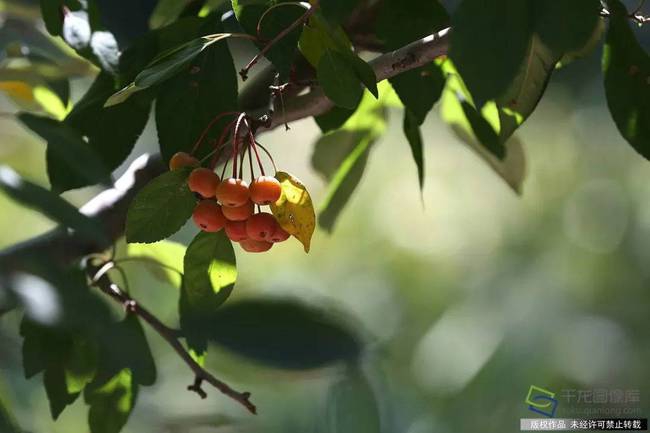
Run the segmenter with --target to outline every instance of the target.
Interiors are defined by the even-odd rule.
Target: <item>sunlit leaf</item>
[[[629,26],[627,13],[624,5],[617,0],[610,0],[611,15],[603,58],[604,81],[608,107],[619,131],[635,150],[649,160],[650,158],[650,57],[639,44]]]
[[[303,244],[305,252],[309,252],[313,233],[315,229],[316,218],[312,200],[305,186],[296,178],[285,172],[277,172],[275,176],[281,184],[282,188],[282,195],[278,201],[270,206],[273,214],[282,228],[296,238]]]
[[[191,216],[197,201],[187,185],[187,179],[189,175],[189,170],[175,170],[167,172],[148,183],[136,196],[132,202],[127,213],[126,226],[126,238],[129,243],[133,242],[148,243],[156,242],[166,238],[177,232]]]
[[[127,421],[135,404],[138,393],[138,385],[134,383],[132,375],[128,369],[124,369],[113,377],[103,383],[98,383],[93,386],[86,389],[84,396],[86,403],[90,406],[88,414],[89,427],[91,433],[119,433]]]
[[[167,282],[179,288],[182,280],[183,266],[183,259],[186,251],[186,247],[179,243],[167,240],[163,240],[152,244],[145,244],[133,243],[127,245],[127,257],[131,259],[142,260],[137,262],[139,266],[144,265],[157,278],[162,281]]]

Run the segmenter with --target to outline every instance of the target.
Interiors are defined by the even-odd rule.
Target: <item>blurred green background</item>
[[[622,140],[606,109],[598,52],[593,54],[556,72],[538,109],[518,132],[527,156],[527,175],[521,196],[517,196],[432,112],[425,125],[426,185],[420,195],[414,163],[401,131],[401,113],[393,112],[388,130],[371,154],[366,173],[331,235],[317,230],[308,256],[295,240],[276,246],[269,254],[251,255],[236,249],[240,277],[231,300],[267,297],[291,297],[333,312],[367,338],[363,360],[358,367],[338,365],[323,370],[291,372],[265,367],[212,347],[207,366],[236,387],[251,390],[260,415],[252,416],[212,389],[206,401],[185,390],[193,376],[159,337],[146,329],[160,370],[157,385],[141,390],[138,403],[124,431],[129,433],[178,432],[331,432],[347,416],[364,421],[356,432],[375,431],[378,416],[382,432],[429,433],[500,432],[519,431],[519,418],[536,417],[523,402],[531,384],[554,391],[606,389],[640,390],[640,403],[614,406],[635,409],[634,416],[650,415],[650,326],[648,281],[650,277],[650,165]],[[40,377],[24,380],[17,327],[21,316],[15,312],[0,317],[0,393],[24,429],[36,433],[87,432],[85,406],[79,401],[52,422]],[[321,132],[309,118],[261,137],[280,169],[293,173],[307,185],[317,204],[324,196],[326,184],[309,168],[313,145]],[[47,186],[43,144],[8,115],[17,109],[13,102],[0,95],[0,163],[8,164],[29,179]],[[127,268],[132,293],[170,325],[176,322],[177,290],[152,278],[140,265],[129,264]],[[46,219],[0,196],[0,249],[39,234],[52,227]],[[150,123],[131,158],[156,148],[155,129]],[[79,206],[98,191],[92,187],[63,195]],[[73,98],[78,98],[91,81],[82,78],[73,82]],[[196,231],[188,225],[175,239],[187,243]],[[560,399],[559,417],[572,406]],[[378,413],[365,401],[374,395]]]

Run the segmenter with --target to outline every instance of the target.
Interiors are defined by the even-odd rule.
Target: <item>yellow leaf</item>
[[[32,89],[29,85],[23,82],[19,81],[5,81],[0,83],[0,89],[6,92],[9,96],[18,100],[22,102],[34,102],[34,97]]]
[[[271,205],[271,209],[278,222],[283,229],[298,239],[304,246],[305,252],[309,252],[311,240],[315,227],[316,218],[312,200],[304,185],[297,179],[291,175],[285,172],[277,172],[275,176],[282,186],[282,195],[276,203]]]

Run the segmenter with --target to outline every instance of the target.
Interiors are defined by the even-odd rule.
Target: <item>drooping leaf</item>
[[[18,117],[30,129],[47,141],[48,145],[48,174],[54,191],[60,192],[83,186],[101,183],[108,183],[110,176],[110,172],[102,160],[87,144],[83,139],[80,133],[64,123],[55,120],[26,113],[21,113]],[[52,162],[53,158],[57,162]]]
[[[126,423],[135,405],[138,393],[138,385],[134,382],[132,374],[128,369],[124,369],[111,378],[101,383],[95,383],[86,389],[84,396],[86,403],[90,406],[88,414],[89,427],[91,433],[119,433]]]
[[[363,93],[360,81],[355,71],[350,65],[345,56],[337,51],[330,50],[326,50],[321,57],[317,70],[317,78],[327,97],[338,106],[345,108],[352,109],[356,108],[361,100]]]
[[[378,433],[382,431],[380,419],[380,412],[377,399],[371,385],[363,372],[356,368],[349,368],[345,376],[331,385],[328,393],[327,400],[326,416],[324,420],[327,426],[325,431],[329,433],[347,432],[370,433]]]
[[[577,51],[584,47],[593,34],[600,18],[600,12],[602,8],[600,0],[578,0],[566,1],[544,0],[534,0],[535,29],[543,43],[553,52],[563,54]]]
[[[477,107],[481,107],[489,100],[498,97],[505,91],[516,75],[524,59],[533,30],[533,23],[531,10],[532,6],[529,1],[515,0],[463,0],[452,17],[452,31],[449,54],[471,94]],[[490,35],[483,37],[476,35]]]
[[[107,244],[107,238],[104,232],[104,228],[96,221],[82,214],[73,206],[57,195],[35,184],[23,179],[9,167],[0,165],[0,189],[16,201],[45,215],[57,223],[74,230],[81,236],[88,239],[95,240],[103,244]]]
[[[258,45],[260,49],[280,33],[286,29],[305,13],[305,7],[296,1],[289,1],[261,0],[252,2],[244,0],[232,0],[232,6],[238,21],[246,32],[261,39]],[[290,32],[272,46],[265,55],[274,66],[279,74],[281,82],[286,82],[297,51],[297,47],[302,31],[302,26],[298,26]]]
[[[418,125],[423,123],[427,115],[441,96],[445,83],[445,79],[443,73],[435,63],[430,64],[398,75],[389,80],[405,107],[409,109]]]
[[[493,155],[500,160],[504,159],[506,155],[506,150],[492,126],[476,109],[476,108],[461,96],[459,99],[465,118],[468,121],[473,133],[481,144]]]
[[[180,287],[183,271],[183,261],[186,250],[185,246],[179,243],[167,240],[163,240],[152,244],[128,244],[127,249],[127,257],[131,259],[142,260],[137,262],[139,267],[144,264],[151,273],[158,279],[165,282],[168,282],[174,286]]]
[[[379,93],[377,85],[377,78],[375,72],[369,64],[359,57],[353,54],[352,54],[349,61],[353,67],[357,77],[370,92],[375,98],[379,98]]]
[[[617,0],[610,0],[609,4],[611,16],[603,57],[604,83],[609,110],[619,131],[635,150],[647,159],[650,159],[650,57],[639,44],[629,26],[626,9],[622,3]]]
[[[132,98],[127,102],[118,106],[105,108],[104,104],[107,99],[115,90],[115,80],[110,74],[103,72],[98,76],[93,84],[65,119],[64,123],[73,127],[85,137],[87,145],[98,155],[109,170],[115,170],[127,158],[145,127],[149,117],[151,98],[144,95]],[[49,156],[50,162],[54,163],[53,156]]]
[[[170,171],[152,180],[136,196],[128,209],[126,224],[126,236],[127,242],[152,243],[166,238],[177,232],[191,216],[197,201],[187,185],[187,179],[189,175],[189,169]]]
[[[344,30],[339,26],[331,26],[317,11],[310,19],[304,29],[299,42],[299,49],[303,55],[314,68],[317,68],[323,55],[327,51],[337,51],[342,54],[351,51],[351,44]]]
[[[305,186],[295,177],[285,172],[277,172],[275,178],[280,182],[282,189],[282,194],[279,200],[270,206],[273,214],[282,228],[297,239],[303,244],[305,252],[309,252],[313,233],[315,229],[316,218],[312,200]]]
[[[53,36],[58,36],[61,34],[63,25],[63,9],[62,11],[63,2],[58,0],[40,0],[41,15],[45,24],[45,26],[49,34]]]
[[[405,109],[404,112],[403,129],[411,150],[418,172],[418,181],[421,190],[424,184],[424,156],[422,135],[416,117],[409,109]]]
[[[258,299],[227,304],[219,310],[209,325],[211,341],[237,354],[270,366],[287,369],[311,369],[325,366],[331,363],[356,359],[361,351],[359,338],[344,323],[339,317],[291,300],[278,300]]]
[[[314,117],[314,119],[321,130],[322,133],[326,133],[337,129],[344,125],[347,120],[353,115],[355,110],[348,109],[339,107],[334,107],[324,114]]]
[[[0,431],[8,433],[22,433],[22,431],[16,422],[9,409],[7,404],[0,398]]]
[[[318,225],[326,230],[331,231],[337,218],[354,191],[362,176],[371,147],[385,130],[385,112],[382,101],[376,101],[367,93],[355,114],[349,119],[341,129],[325,135],[317,141],[312,158],[312,165],[329,183],[325,200],[321,205]]]
[[[237,110],[237,76],[230,52],[225,42],[213,46],[196,57],[165,84],[165,90],[159,94],[156,105],[156,122],[162,158],[167,161],[178,151],[190,151],[208,124],[219,114]],[[227,123],[231,121],[232,117],[225,117],[213,125],[195,155],[200,158],[209,153],[214,147],[214,143]],[[205,32],[209,28],[215,29],[215,22],[211,19],[203,28]]]
[[[230,295],[234,287],[237,277],[236,261],[232,244],[223,232],[213,233],[200,232],[188,247],[184,259],[184,267],[185,271],[179,306],[180,320],[183,333],[190,348],[198,357],[203,357],[207,348],[207,342],[210,324],[209,320]]]
[[[43,377],[43,384],[48,398],[51,415],[55,421],[60,415],[66,407],[74,403],[79,396],[79,392],[71,392],[68,388],[66,382],[65,371],[62,367],[53,366],[45,370]]]

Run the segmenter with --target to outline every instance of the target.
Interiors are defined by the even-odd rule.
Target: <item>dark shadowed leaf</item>
[[[118,106],[103,108],[108,97],[115,91],[115,80],[110,74],[103,72],[98,76],[93,84],[63,122],[73,127],[87,138],[87,144],[102,160],[105,166],[111,171],[116,169],[129,155],[148,121],[151,101],[147,95],[139,95]]]
[[[328,98],[332,100],[336,105],[345,108],[352,109],[356,108],[360,101],[363,94],[360,80],[355,71],[346,58],[345,55],[333,50],[325,50],[320,59],[317,70],[317,77],[319,82]]]
[[[605,75],[605,88],[609,110],[620,132],[635,150],[649,160],[650,157],[650,58],[639,44],[629,26],[627,15],[624,5],[617,0],[611,0],[609,3],[612,15],[606,41],[605,49],[603,55],[603,67]]]
[[[0,165],[0,187],[5,193],[18,202],[47,216],[55,222],[74,230],[81,236],[88,239],[96,240],[102,243],[106,243],[107,239],[103,228],[99,223],[80,213],[76,208],[54,193],[23,179],[9,167]]]
[[[414,116],[408,108],[404,110],[403,130],[409,144],[411,152],[417,167],[418,175],[418,181],[421,190],[424,184],[424,155],[422,137],[417,119],[415,115]]]
[[[314,119],[321,130],[321,132],[326,133],[337,129],[344,125],[347,120],[353,115],[355,110],[348,109],[339,107],[334,107],[324,114],[314,117]]]
[[[91,433],[119,433],[126,423],[135,405],[138,393],[138,385],[134,382],[132,373],[127,369],[124,369],[109,379],[93,382],[85,391],[84,396],[86,403],[90,406],[88,414],[88,420]]]
[[[110,172],[102,160],[87,144],[83,139],[80,133],[64,123],[51,119],[22,112],[18,117],[29,128],[48,142],[48,173],[53,190],[58,192],[93,184],[109,182]]]
[[[333,25],[345,23],[346,18],[352,13],[359,3],[359,0],[325,0],[320,3],[323,16]]]
[[[452,18],[452,31],[449,55],[466,84],[477,106],[482,107],[486,101],[498,97],[506,90],[516,75],[525,56],[533,30],[531,2],[518,0],[463,0]]]
[[[567,1],[545,0],[534,0],[535,28],[542,41],[551,51],[561,54],[577,51],[584,47],[592,36],[600,18],[600,12],[602,8],[600,0],[575,0]]]
[[[233,289],[237,278],[236,260],[232,244],[222,231],[217,233],[200,232],[188,247],[184,259],[184,276],[179,307],[182,329],[189,345],[195,352],[200,354],[205,351],[209,320],[229,296]]]
[[[0,431],[7,433],[21,433],[22,429],[19,427],[9,409],[8,405],[0,398]]]
[[[259,299],[226,304],[218,311],[209,328],[212,341],[237,354],[270,366],[288,369],[311,369],[325,366],[334,362],[354,359],[359,356],[361,349],[359,339],[342,323],[341,318],[291,300],[269,300]]]
[[[52,36],[58,36],[61,34],[63,25],[63,12],[62,10],[63,2],[59,0],[40,0],[41,14],[47,30]]]
[[[475,107],[465,100],[461,99],[460,101],[465,117],[469,123],[474,134],[481,144],[496,157],[501,160],[505,158],[506,150],[500,141],[498,135],[488,121],[477,111]]]
[[[135,197],[128,210],[126,224],[126,236],[127,242],[134,242],[149,243],[158,241],[166,238],[177,232],[191,216],[197,201],[187,185],[187,179],[190,170],[177,170],[167,172],[148,183]]]
[[[351,54],[349,61],[355,71],[358,78],[363,84],[370,92],[376,98],[380,97],[379,96],[377,85],[377,78],[375,73],[371,66],[366,62],[362,59],[354,54]]]
[[[362,177],[371,147],[381,135],[385,129],[385,112],[381,102],[374,100],[370,94],[366,94],[358,109],[342,128],[321,137],[316,144],[312,158],[312,167],[329,182],[326,198],[322,204],[318,221],[321,228],[331,231],[340,213],[348,201]]]
[[[260,49],[267,43],[301,17],[306,11],[305,7],[298,2],[290,1],[257,0],[259,1],[232,0],[232,5],[238,21],[246,32],[254,36],[259,36],[262,42],[257,45]],[[302,31],[302,26],[298,26],[288,34],[276,42],[265,55],[274,66],[280,75],[281,82],[286,82],[297,51],[297,47]],[[269,9],[273,5],[286,3],[286,5]],[[259,27],[259,35],[257,31]]]
[[[418,125],[422,124],[435,103],[440,99],[445,82],[444,74],[436,64],[432,63],[430,64],[398,75],[389,80],[393,88],[406,108],[408,108]]]
[[[357,368],[350,367],[345,376],[332,384],[328,392],[325,422],[327,426],[326,433],[352,432],[359,433],[381,433],[380,412],[377,399],[371,385],[362,371]]]
[[[221,113],[237,110],[237,75],[228,46],[224,43],[219,43],[200,54],[180,70],[175,77],[166,82],[164,91],[160,93],[156,105],[156,121],[161,153],[166,162],[175,153],[182,150],[190,151],[202,132],[215,116]],[[213,150],[215,141],[232,117],[225,117],[213,125],[196,154],[200,158]],[[214,29],[215,24],[211,19],[209,27]]]

